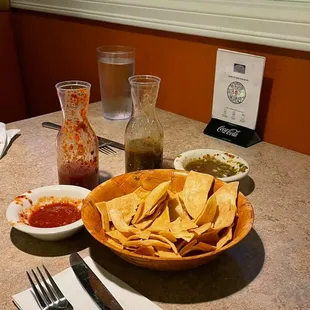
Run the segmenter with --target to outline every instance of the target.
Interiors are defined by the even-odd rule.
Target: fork
[[[31,271],[34,278],[39,288],[36,287],[30,273],[26,272],[30,282],[36,298],[36,300],[41,310],[60,310],[58,309],[67,310],[73,310],[73,306],[69,302],[62,293],[50,274],[43,264],[43,268],[48,278],[49,282],[48,284],[40,269],[37,266],[37,271],[44,284],[44,287],[41,283],[37,275],[33,269]]]
[[[110,143],[108,142],[106,142],[102,144],[99,147],[99,151],[107,155],[116,153],[116,151],[110,147],[109,148]]]

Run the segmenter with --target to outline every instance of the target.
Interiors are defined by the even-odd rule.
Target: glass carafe
[[[163,129],[155,113],[155,109],[160,83],[160,78],[149,75],[137,75],[129,78],[129,82],[131,86],[131,93],[133,104],[133,114],[127,125],[125,133],[125,164],[126,172],[148,169],[157,169],[162,168],[163,156]]]
[[[89,122],[87,116],[90,93],[90,83],[79,81],[65,81],[56,84],[57,91],[64,118],[63,124],[57,136],[57,163],[59,184],[66,184],[75,185],[91,189],[95,188],[98,184],[99,179],[98,148],[98,141],[96,135]]]

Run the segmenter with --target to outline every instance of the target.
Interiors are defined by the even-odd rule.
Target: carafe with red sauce
[[[91,190],[97,186],[99,181],[98,142],[96,135],[89,122],[87,116],[90,93],[91,83],[80,81],[65,81],[56,84],[57,91],[64,118],[63,124],[57,136],[57,163],[59,184],[77,185]]]

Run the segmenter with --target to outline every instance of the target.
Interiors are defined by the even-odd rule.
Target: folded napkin
[[[14,129],[6,130],[6,127],[4,123],[0,122],[0,159],[1,159],[5,152],[11,140],[14,136],[20,132],[20,130],[18,129]]]
[[[84,259],[87,264],[116,299],[125,310],[159,310],[162,309],[122,281],[108,272],[96,263],[89,256]],[[70,267],[53,277],[60,289],[73,306],[75,310],[98,310],[98,306],[94,302],[88,294],[83,288],[75,275],[71,267]],[[32,289],[28,289],[13,296],[12,297],[19,308],[23,310],[35,310],[39,308],[32,294]]]

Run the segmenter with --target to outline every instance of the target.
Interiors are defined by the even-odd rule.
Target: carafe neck
[[[133,117],[141,116],[150,117],[155,117],[155,108],[159,89],[160,81],[159,77],[149,76],[141,76],[132,76],[129,80],[131,87],[131,92],[133,104]]]
[[[62,82],[56,85],[57,90],[60,103],[65,121],[66,122],[79,123],[83,122],[88,123],[87,115],[88,113],[88,108],[90,93],[90,84],[86,82],[74,81],[69,81],[67,82]]]
[[[61,106],[63,115],[65,121],[80,122],[88,122],[88,103],[85,103],[80,105],[74,106],[65,103]]]

